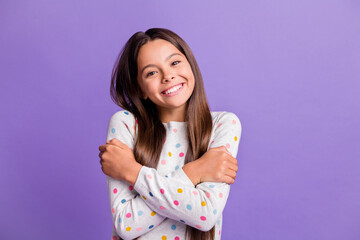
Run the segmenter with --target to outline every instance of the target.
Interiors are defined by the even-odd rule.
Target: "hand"
[[[234,183],[236,177],[237,169],[238,171],[237,161],[228,151],[223,145],[219,147],[209,149],[203,156],[196,160],[185,165],[183,169],[195,186],[196,184],[203,182],[223,182],[229,184]]]
[[[115,179],[122,180],[126,181],[133,185],[135,184],[138,174],[142,165],[136,162],[133,152],[127,145],[123,143],[118,139],[114,138],[103,145],[99,146],[99,151],[100,163],[102,166],[102,171],[107,175]]]

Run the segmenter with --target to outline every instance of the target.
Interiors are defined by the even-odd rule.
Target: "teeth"
[[[174,87],[163,93],[168,94],[169,94],[176,91],[183,86],[182,85],[181,83],[180,85],[179,85],[176,87]]]

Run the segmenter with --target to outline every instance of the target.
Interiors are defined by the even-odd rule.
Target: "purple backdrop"
[[[360,151],[359,108],[360,96],[360,3],[354,0],[314,0],[291,1],[287,0],[257,1],[127,1],[39,1],[7,1],[0,3],[0,233],[0,239],[109,239],[112,227],[105,178],[99,166],[98,147],[105,142],[108,121],[111,115],[120,109],[112,102],[109,95],[110,75],[115,60],[122,46],[133,33],[153,27],[164,27],[174,30],[187,41],[196,56],[202,72],[211,111],[230,111],[236,113],[242,122],[243,131],[238,154],[239,172],[224,213],[223,239],[268,240],[312,240],[360,240]]]

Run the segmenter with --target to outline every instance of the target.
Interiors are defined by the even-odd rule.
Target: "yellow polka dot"
[[[177,190],[178,193],[182,193],[184,191],[180,188],[178,189]]]
[[[167,240],[167,238],[164,234],[161,239],[163,240]]]
[[[153,211],[151,212],[151,216],[153,216],[157,213],[154,211]]]
[[[237,141],[237,136],[236,137],[235,135],[234,140]]]
[[[201,204],[202,206],[206,206],[206,205],[205,201],[202,201]]]
[[[170,158],[172,154],[171,153],[170,151],[168,154]]]
[[[131,227],[127,227],[126,230],[126,231],[130,231],[131,229]]]
[[[144,196],[142,196],[145,201],[146,199],[146,197]]]

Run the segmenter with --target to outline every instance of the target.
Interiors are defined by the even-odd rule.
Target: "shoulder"
[[[126,110],[122,110],[115,112],[111,117],[109,121],[109,125],[114,126],[119,126],[117,127],[125,126],[127,129],[132,130],[132,129],[135,130],[136,126],[136,120],[134,115],[130,112]]]
[[[111,116],[110,120],[119,121],[130,123],[135,121],[135,119],[134,115],[130,112],[126,110],[121,110],[116,112]]]
[[[237,115],[235,113],[224,111],[213,111],[215,112],[211,112],[213,122],[213,126],[216,127],[220,124],[221,125],[227,125],[239,128],[241,129],[241,122]]]

